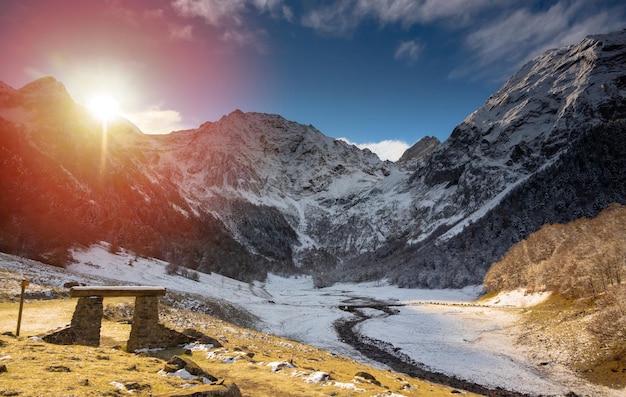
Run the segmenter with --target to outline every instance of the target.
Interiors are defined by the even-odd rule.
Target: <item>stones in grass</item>
[[[54,366],[50,366],[46,367],[46,371],[53,372],[71,372],[70,368],[67,367],[62,365],[52,365]]]

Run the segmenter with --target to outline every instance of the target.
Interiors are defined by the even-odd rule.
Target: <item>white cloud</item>
[[[363,15],[359,15],[352,0],[335,1],[332,5],[309,10],[302,18],[302,22],[303,26],[311,28],[323,34],[338,35],[343,35],[352,31],[363,21]]]
[[[580,1],[562,1],[545,10],[533,11],[524,7],[510,10],[492,23],[484,24],[467,35],[463,45],[470,53],[467,62],[452,71],[451,78],[474,76],[478,78],[490,76],[496,80],[500,80],[514,72],[526,62],[548,49],[579,43],[587,35],[617,30],[623,27],[624,6],[616,7],[615,12],[596,6],[594,2]]]
[[[180,114],[180,113],[174,110],[163,110],[156,106],[149,109],[138,112],[122,115],[134,124],[145,134],[166,134],[175,131],[193,128],[184,123]]]
[[[252,20],[247,16],[253,8],[260,12],[268,11],[273,15],[278,15],[282,10],[286,18],[288,15],[281,5],[281,0],[174,0],[171,4],[173,9],[181,16],[189,18],[200,17],[209,25],[221,30],[220,39],[225,42],[236,44],[243,47],[251,47],[256,49],[260,52],[265,52],[266,46],[264,42],[268,33],[263,29],[255,28]]]
[[[378,142],[373,142],[360,144],[352,142],[346,138],[337,138],[347,143],[354,145],[361,149],[368,149],[377,155],[382,160],[397,161],[410,146],[405,142],[397,140],[385,140]]]
[[[180,15],[186,17],[202,17],[207,24],[214,26],[221,26],[232,23],[238,25],[242,25],[243,21],[243,12],[246,6],[246,0],[174,0],[171,4],[175,11]]]
[[[399,24],[406,29],[416,24],[425,24],[443,20],[453,21],[456,27],[468,25],[472,20],[472,16],[476,14],[489,4],[497,4],[490,0],[448,0],[444,1],[438,0],[340,0],[325,6],[309,9],[302,18],[303,25],[314,29],[322,33],[338,35],[350,34],[355,28],[368,19],[376,21],[381,25]]]
[[[409,64],[415,63],[419,57],[423,47],[417,40],[402,41],[395,52],[394,57],[397,60],[407,60]]]

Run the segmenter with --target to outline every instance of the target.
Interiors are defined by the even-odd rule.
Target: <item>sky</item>
[[[206,121],[215,121],[235,110],[278,114],[289,120],[312,125],[326,135],[369,148],[384,159],[396,160],[407,147],[428,135],[445,141],[456,125],[481,106],[520,66],[545,50],[578,43],[587,35],[626,29],[626,5],[621,1],[597,0],[518,1],[506,0],[127,0],[0,0],[0,80],[17,89],[39,77],[52,76],[63,83],[74,100],[86,106],[94,95],[108,95],[117,101],[121,114],[136,124],[144,133],[165,133],[176,130],[194,128]]]

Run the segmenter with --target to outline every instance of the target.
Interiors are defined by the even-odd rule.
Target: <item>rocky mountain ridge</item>
[[[62,84],[49,77],[15,90],[3,84],[0,88],[0,150],[3,156],[1,188],[5,191],[0,212],[0,250],[41,258],[56,257],[58,262],[70,260],[64,254],[73,244],[87,245],[102,240],[203,271],[214,271],[242,279],[263,278],[267,271],[313,274],[321,285],[336,281],[387,278],[403,286],[454,287],[481,282],[486,270],[507,248],[544,224],[595,215],[611,202],[626,203],[623,144],[626,89],[626,31],[589,37],[577,45],[547,52],[527,64],[453,131],[446,142],[424,139],[408,150],[398,163],[384,162],[372,153],[325,136],[312,126],[305,126],[274,115],[235,111],[216,122],[206,122],[197,129],[156,136],[144,135],[123,118],[110,123],[106,150],[102,149],[101,125],[69,97]]]

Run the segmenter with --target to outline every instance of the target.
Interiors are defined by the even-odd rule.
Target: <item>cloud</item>
[[[527,8],[512,9],[505,15],[470,32],[464,41],[464,47],[469,53],[468,61],[451,72],[450,77],[457,78],[472,76],[479,78],[492,76],[499,81],[519,69],[523,64],[546,50],[578,43],[587,35],[621,29],[623,24],[624,6],[616,6],[614,12],[605,8],[596,6],[596,2],[574,1],[561,1],[544,10],[534,11]]]
[[[414,64],[418,59],[423,47],[417,40],[402,41],[394,53],[394,58],[397,60],[407,60],[409,64]]]
[[[284,19],[291,23],[293,23],[295,18],[294,19],[294,14],[292,9],[289,7],[285,5],[283,5],[281,9]]]
[[[333,36],[350,36],[364,23],[374,21],[382,27],[395,24],[407,30],[416,27],[426,27],[434,25],[457,33],[465,61],[453,69],[450,74],[451,78],[487,79],[497,81],[503,80],[529,60],[548,49],[577,43],[589,34],[603,33],[623,28],[626,7],[619,2],[605,1],[569,0],[509,2],[494,0],[339,0],[332,2],[326,2],[304,10],[301,23],[321,34]],[[404,41],[395,51],[395,58],[415,62],[423,47],[416,41]]]
[[[385,140],[378,142],[373,142],[360,144],[352,142],[346,138],[340,138],[338,139],[346,142],[346,143],[354,145],[361,149],[368,149],[377,155],[382,160],[397,161],[410,146],[405,142],[397,140]]]
[[[494,1],[486,0],[475,0],[471,1],[461,0],[340,0],[328,5],[307,10],[302,19],[303,26],[312,28],[320,33],[340,36],[350,34],[362,23],[367,20],[375,20],[382,26],[398,24],[405,28],[409,28],[417,24],[425,24],[443,20],[453,21],[457,27],[471,23],[472,17]]]
[[[175,11],[180,15],[184,17],[202,17],[208,25],[217,27],[232,24],[239,26],[243,25],[243,13],[246,7],[246,2],[243,0],[174,0],[171,4]]]
[[[309,10],[302,18],[302,25],[313,29],[319,33],[340,36],[352,32],[362,21],[364,16],[358,14],[353,0],[335,1],[332,5]]]
[[[252,30],[246,30],[228,29],[221,34],[220,39],[225,42],[237,44],[241,47],[251,47],[256,49],[260,53],[264,53],[267,51],[264,38],[267,38],[267,32],[264,30],[250,31]]]
[[[184,40],[191,41],[193,40],[193,25],[178,26],[180,25],[171,25],[169,30],[171,38]]]
[[[247,16],[254,10],[261,12],[269,11],[271,15],[281,15],[289,16],[290,9],[285,10],[282,6],[282,0],[175,0],[170,4],[178,15],[189,18],[199,17],[203,19],[206,24],[220,30],[220,40],[228,43],[232,43],[242,47],[251,47],[256,49],[260,52],[265,52],[266,48],[264,42],[268,33],[263,29],[255,28],[252,20]]]
[[[148,109],[136,113],[124,114],[123,116],[129,120],[139,128],[139,129],[146,134],[166,134],[174,131],[188,129],[192,127],[183,122],[180,113],[174,110],[162,110],[157,105]]]

